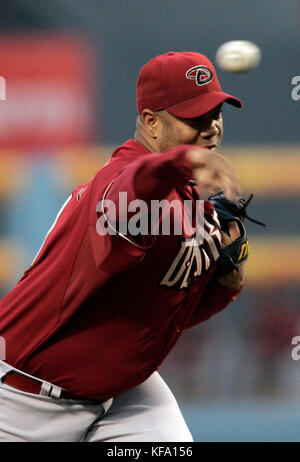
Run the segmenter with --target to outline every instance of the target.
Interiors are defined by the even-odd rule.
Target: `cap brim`
[[[205,114],[224,102],[226,102],[236,107],[241,108],[243,104],[240,100],[226,93],[220,91],[218,92],[209,92],[205,94],[202,94],[194,98],[187,100],[181,102],[166,108],[165,109],[166,111],[175,116],[185,118],[193,118],[198,117]]]

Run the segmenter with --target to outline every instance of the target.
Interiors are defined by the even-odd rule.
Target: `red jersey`
[[[145,236],[139,239],[119,234],[101,234],[98,229],[99,202],[104,198],[118,204],[120,191],[127,193],[128,202],[137,199],[145,201],[166,199],[189,200],[193,207],[199,197],[196,188],[185,181],[193,175],[185,156],[186,147],[181,146],[164,153],[152,153],[134,140],[130,140],[115,151],[111,159],[88,184],[77,188],[65,204],[49,232],[36,258],[17,284],[0,302],[0,334],[6,340],[6,361],[17,368],[62,387],[77,395],[103,401],[143,382],[157,369],[177,340],[183,330],[203,321],[224,308],[233,300],[238,292],[221,287],[213,278],[220,245],[218,221],[211,203],[205,200],[206,238],[200,247],[190,245],[192,237],[184,234]]]

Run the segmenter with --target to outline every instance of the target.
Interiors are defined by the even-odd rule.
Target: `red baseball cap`
[[[172,115],[185,118],[194,118],[203,115],[225,101],[230,104],[237,107],[242,107],[242,102],[238,99],[222,91],[214,67],[207,57],[197,52],[171,52],[155,57],[143,66],[140,72],[137,83],[137,103],[138,111],[140,115],[145,108],[151,109],[153,111],[166,110]]]

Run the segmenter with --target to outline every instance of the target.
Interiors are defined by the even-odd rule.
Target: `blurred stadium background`
[[[7,81],[7,100],[0,103],[0,288],[2,296],[12,287],[33,259],[65,198],[73,188],[88,181],[109,157],[114,147],[133,136],[136,116],[135,97],[136,80],[140,67],[153,56],[170,51],[194,50],[207,54],[213,61],[218,46],[227,40],[238,39],[252,40],[262,48],[262,62],[258,69],[246,75],[231,75],[218,70],[223,88],[244,100],[244,108],[240,111],[228,106],[224,111],[225,136],[223,152],[231,158],[240,177],[245,195],[251,192],[255,194],[250,215],[267,223],[267,229],[248,224],[251,247],[248,269],[248,284],[235,303],[207,322],[185,333],[161,369],[161,373],[175,394],[196,441],[300,441],[300,363],[291,359],[292,337],[300,334],[300,234],[299,200],[300,196],[300,102],[291,98],[293,76],[300,74],[300,3],[296,0],[278,0],[242,2],[235,0],[141,0],[54,0],[50,2],[2,0],[0,7],[0,73]]]

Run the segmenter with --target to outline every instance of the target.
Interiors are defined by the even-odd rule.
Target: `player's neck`
[[[151,137],[146,130],[142,120],[139,116],[137,119],[135,135],[135,140],[139,143],[144,146],[152,152],[157,152],[159,151],[155,138]]]

